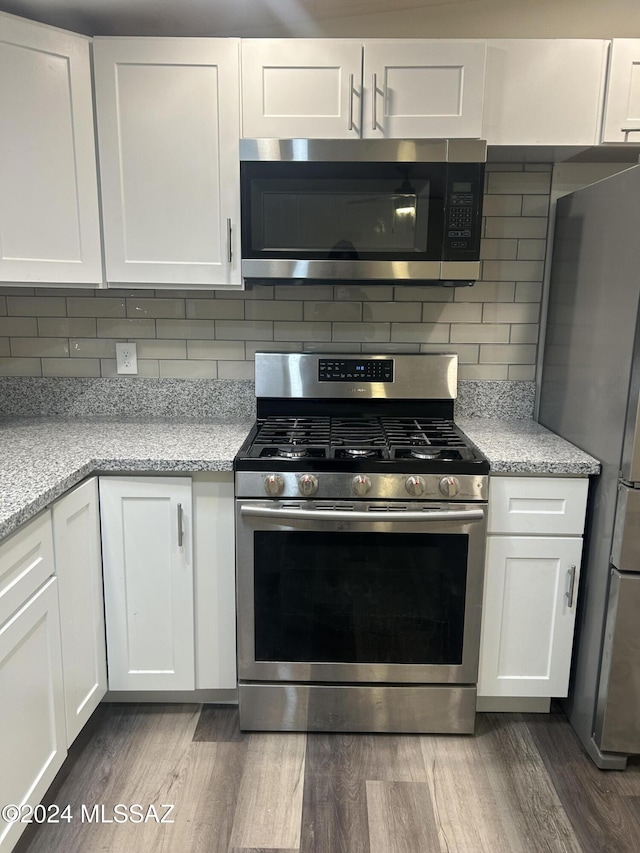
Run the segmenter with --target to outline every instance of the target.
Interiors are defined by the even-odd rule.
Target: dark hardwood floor
[[[479,714],[475,736],[303,734],[240,733],[236,708],[223,706],[118,704],[103,706],[90,737],[75,745],[48,801],[69,808],[70,821],[36,827],[17,845],[21,853],[202,853],[434,853],[533,853],[540,851],[636,853],[640,850],[640,761],[633,759],[625,772],[600,771],[588,760],[564,715]]]

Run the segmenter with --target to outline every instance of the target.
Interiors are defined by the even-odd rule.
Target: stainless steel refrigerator
[[[539,422],[602,461],[602,474],[592,483],[587,528],[570,690],[566,708],[570,720],[590,756],[600,768],[624,769],[629,755],[640,753],[640,344],[638,313],[640,289],[640,165],[564,197],[558,201],[539,412]]]

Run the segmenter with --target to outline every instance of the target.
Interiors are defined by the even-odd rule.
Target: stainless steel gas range
[[[485,544],[488,461],[452,421],[457,385],[457,356],[448,354],[396,355],[257,353],[256,358],[257,422],[235,459],[239,704],[243,730],[471,733],[474,728]]]

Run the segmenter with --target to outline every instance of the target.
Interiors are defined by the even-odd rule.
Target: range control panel
[[[320,359],[318,363],[318,380],[344,382],[356,381],[365,382],[394,382],[394,359]]]

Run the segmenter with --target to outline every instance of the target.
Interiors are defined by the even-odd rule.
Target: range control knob
[[[356,475],[352,481],[352,489],[355,494],[361,497],[366,496],[371,491],[372,485],[370,478],[366,475]]]
[[[318,490],[318,480],[316,476],[312,474],[304,474],[298,478],[298,486],[300,494],[307,497],[315,495]]]
[[[282,476],[278,474],[270,474],[265,477],[264,488],[267,495],[274,497],[281,495],[284,490],[284,480]]]
[[[440,491],[445,497],[452,498],[458,494],[459,490],[459,481],[454,477],[445,477],[440,480],[439,487]]]
[[[422,496],[425,490],[426,486],[424,478],[419,476],[410,476],[406,479],[405,484],[406,490],[408,494],[414,497],[418,497]]]

